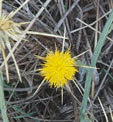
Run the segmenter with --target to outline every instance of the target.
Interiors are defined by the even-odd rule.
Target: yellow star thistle
[[[18,41],[23,34],[23,32],[20,28],[21,24],[25,24],[23,23],[17,23],[12,20],[12,15],[13,17],[14,12],[11,12],[11,13],[7,15],[3,12],[0,12],[1,13],[0,16],[0,49],[1,49],[5,64],[7,79],[8,83],[9,81],[9,77],[8,73],[9,75],[8,70],[8,65],[6,61],[5,48],[7,47],[12,57],[17,71],[20,81],[22,81],[21,78],[20,74],[19,69],[14,56],[11,50],[11,47],[10,40]]]
[[[6,59],[5,48],[7,47],[9,51],[9,53],[10,53],[12,57],[17,71],[20,81],[23,81],[21,80],[21,76],[19,70],[19,69],[14,56],[11,50],[11,46],[10,41],[15,40],[13,41],[17,41],[22,37],[23,33],[23,32],[20,28],[22,24],[26,24],[24,23],[17,23],[12,20],[13,15],[14,17],[15,12],[13,12],[13,11],[8,14],[8,15],[3,11],[2,10],[2,4],[3,0],[1,0],[0,3],[0,49],[1,49],[4,61],[6,70],[7,81],[9,82],[9,79],[8,66]],[[24,39],[24,36],[23,37]]]
[[[8,43],[6,42],[10,40],[8,39],[11,39],[17,41],[18,41],[20,37],[23,33],[23,32],[24,31],[20,30],[21,22],[20,24],[13,21],[11,17],[13,14],[13,12],[12,12],[8,15],[7,15],[4,13],[1,14],[0,19],[0,39],[1,37],[0,43],[3,47],[4,48],[6,47],[4,46]]]
[[[44,64],[43,62],[42,67],[43,68],[39,69],[41,74],[44,78],[44,82],[45,81],[49,82],[49,84],[52,88],[52,86],[59,88],[61,88],[59,87],[63,88],[63,86],[67,85],[68,81],[73,80],[73,77],[78,71],[75,65],[76,63],[76,59],[72,58],[70,52],[71,51],[61,52],[57,50],[54,51],[56,52],[48,52],[45,58],[41,58],[44,60]]]

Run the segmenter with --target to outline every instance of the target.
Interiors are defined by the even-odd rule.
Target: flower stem
[[[7,109],[5,103],[4,93],[3,84],[3,78],[1,70],[0,71],[0,107],[2,116],[3,122],[9,122],[7,115],[7,111],[6,113]]]

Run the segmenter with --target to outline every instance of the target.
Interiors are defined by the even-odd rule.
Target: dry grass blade
[[[74,58],[76,59],[81,56],[88,52],[90,50],[86,50],[88,51],[85,51],[82,53],[78,55],[73,57]]]
[[[33,96],[37,94],[40,88],[41,88],[45,81],[45,78],[40,84],[34,93]]]
[[[90,25],[86,23],[78,18],[75,19],[80,22],[93,30],[99,34],[101,34],[101,32],[97,30]],[[111,38],[107,37],[108,40],[113,41]],[[110,10],[110,12],[111,12],[111,11]]]
[[[104,114],[106,121],[107,122],[109,122],[106,112],[100,99],[99,97],[98,99],[100,104]]]
[[[61,88],[61,103],[63,106],[63,99],[64,101],[63,92],[63,88]]]
[[[64,29],[64,35],[62,47],[62,52],[64,52],[65,41],[66,37],[65,38],[66,32],[66,26]]]
[[[109,105],[110,114],[112,122],[113,122],[113,115],[111,107]]]
[[[111,13],[111,10],[110,10],[98,19],[92,23],[90,24],[86,24],[84,21],[84,24],[85,26],[79,28],[71,31],[71,33],[74,33],[80,30],[84,29],[90,26],[90,28],[92,26],[102,19],[106,16]],[[81,19],[76,18],[78,19],[78,22],[80,20],[81,21]],[[91,29],[95,29],[95,30],[97,29],[93,28]],[[83,22],[81,22],[81,23],[82,23]],[[88,25],[89,25],[89,26],[88,26]]]
[[[3,47],[1,46],[3,45],[0,45],[0,49],[1,49],[4,61],[5,65],[6,73],[7,78],[7,82],[9,82],[9,78],[8,65],[6,59],[6,55]]]
[[[27,30],[26,34],[38,35],[50,37],[58,38],[65,39],[63,38],[68,39],[68,37],[65,37],[57,35],[45,33],[38,32],[28,31]]]
[[[75,80],[72,80],[74,84],[77,88],[83,97],[83,94],[81,90]]]
[[[89,66],[83,65],[81,65],[75,64],[76,67],[80,67],[93,69],[97,69],[99,68]]]
[[[2,4],[3,0],[1,0],[0,3],[0,17],[2,13]]]
[[[13,17],[22,7],[30,1],[31,0],[27,0],[19,7],[18,7],[12,15],[11,17]]]
[[[13,53],[12,52],[11,47],[9,41],[7,44],[7,47],[13,59],[17,72],[18,76],[20,81],[22,82],[21,76],[20,73],[19,68],[17,64],[16,60]]]
[[[65,19],[74,8],[80,0],[78,0],[74,1],[74,2],[70,8],[69,9],[59,21],[54,30],[54,32],[57,32],[58,28],[61,26]]]

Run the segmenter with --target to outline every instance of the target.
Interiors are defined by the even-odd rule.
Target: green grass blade
[[[36,114],[36,112],[26,113],[23,111],[22,112],[21,106],[11,105],[9,106],[11,107],[17,112],[18,112],[19,115],[18,115],[12,118],[18,119],[22,118],[29,117],[34,114]]]
[[[91,66],[94,67],[95,67],[97,59],[98,59],[100,53],[105,40],[106,40],[107,35],[111,32],[109,30],[112,24],[113,20],[113,9],[107,21],[101,34],[97,45],[92,58],[91,62]],[[82,119],[81,119],[85,112],[87,105],[88,98],[90,90],[92,77],[93,76],[93,72],[94,70],[93,69],[89,69],[86,77],[85,90],[84,94],[81,108],[80,113],[80,121],[83,122],[85,121]]]
[[[81,117],[82,122],[92,122],[88,117],[86,113],[84,113]]]
[[[106,72],[108,76],[113,80],[113,76],[106,70],[104,70],[105,74]]]
[[[9,122],[7,115],[7,111],[6,113],[7,109],[5,103],[4,93],[3,84],[4,81],[3,80],[2,72],[0,70],[0,107],[2,116],[3,122]]]
[[[29,117],[34,114],[36,114],[36,112],[31,112],[33,113],[26,113],[22,115],[18,115],[18,116],[12,118],[18,119],[25,118],[25,117]]]

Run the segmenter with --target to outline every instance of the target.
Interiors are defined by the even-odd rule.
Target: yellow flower
[[[73,77],[78,71],[75,65],[76,65],[76,59],[72,58],[70,52],[71,51],[61,52],[57,50],[54,51],[56,52],[48,52],[45,58],[41,58],[44,60],[44,64],[43,62],[42,67],[43,68],[39,69],[41,74],[44,78],[44,82],[45,81],[49,82],[49,84],[52,88],[52,86],[59,88],[61,88],[59,87],[63,88],[63,86],[67,85],[68,81],[73,80]]]

